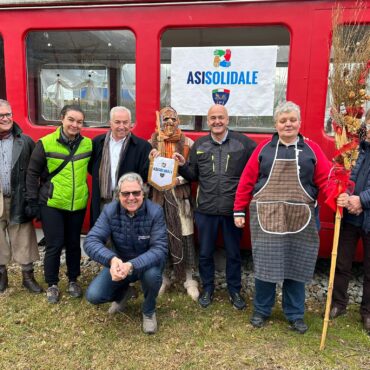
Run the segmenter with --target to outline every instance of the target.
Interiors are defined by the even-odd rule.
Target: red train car
[[[125,105],[131,109],[136,123],[134,133],[148,139],[155,126],[155,112],[160,106],[171,103],[171,49],[177,47],[250,46],[277,45],[277,51],[274,104],[286,98],[300,104],[302,111],[302,134],[318,142],[330,159],[335,150],[327,113],[329,104],[327,97],[332,20],[333,1],[170,1],[55,1],[4,1],[0,6],[0,97],[9,100],[13,107],[15,121],[35,140],[54,129],[61,106],[72,102],[79,103],[87,113],[87,125],[83,134],[92,138],[106,128],[110,106]],[[244,133],[259,143],[273,132],[272,116],[231,116],[230,127]],[[320,211],[321,225],[321,256],[328,256],[331,249],[333,229],[333,213],[323,204]],[[206,117],[199,115],[182,115],[182,129],[194,139],[206,134]],[[338,1],[344,9],[343,25],[353,22],[355,1]],[[370,22],[370,1],[364,1],[361,16],[362,27],[368,30]],[[245,233],[243,246],[249,246],[248,233]]]

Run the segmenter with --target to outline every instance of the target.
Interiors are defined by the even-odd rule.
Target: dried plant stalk
[[[337,196],[345,190],[351,167],[355,164],[358,154],[358,139],[362,116],[364,112],[363,105],[369,97],[366,93],[366,82],[370,67],[370,30],[361,25],[361,12],[365,5],[361,1],[357,1],[352,23],[346,26],[341,25],[343,10],[341,6],[337,5],[333,12],[333,35],[332,42],[333,58],[332,62],[333,66],[330,76],[329,84],[332,96],[332,115],[337,151],[335,159],[337,165],[334,169],[332,181],[337,185]],[[341,219],[340,207],[337,206],[332,252],[332,256],[324,321],[321,339],[320,350],[324,350],[329,320],[329,314],[332,300],[332,296]]]
[[[370,100],[369,92],[366,91],[366,81],[370,66],[370,28],[363,25],[361,19],[362,10],[367,6],[361,1],[357,1],[353,12],[352,23],[344,25],[342,24],[343,10],[342,6],[338,4],[333,11],[332,59],[332,68],[329,79],[329,85],[331,93],[332,108],[331,113],[335,134],[335,140],[337,149],[343,149],[341,153],[334,159],[339,163],[344,165],[346,169],[350,169],[354,164],[359,154],[354,141],[358,142],[358,135],[361,123],[361,118],[364,112],[364,104],[366,100]]]

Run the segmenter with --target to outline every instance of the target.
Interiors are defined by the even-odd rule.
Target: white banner
[[[272,116],[273,108],[277,51],[277,46],[249,46],[247,47],[218,47],[172,48],[171,65],[171,104],[179,114],[188,115],[206,115],[209,107],[215,103],[225,105],[230,116]]]
[[[177,174],[178,164],[174,159],[162,157],[158,157],[153,160],[151,158],[149,169],[148,182],[158,190],[166,190],[170,189],[174,187],[176,183],[176,178]]]

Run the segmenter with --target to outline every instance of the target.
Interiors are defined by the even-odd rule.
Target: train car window
[[[289,32],[284,26],[267,26],[263,27],[204,28],[180,29],[170,29],[165,31],[162,36],[161,41],[161,106],[170,104],[171,100],[171,48],[176,47],[229,46],[244,46],[277,45],[278,49],[275,80],[274,103],[274,107],[280,102],[286,98],[290,36]],[[234,130],[245,132],[273,132],[273,120],[272,116],[230,116],[229,126]],[[191,116],[180,115],[182,125],[182,129],[198,131],[207,130],[206,116]]]
[[[86,113],[86,124],[91,127],[106,127],[109,119],[109,109],[121,103],[131,109],[133,121],[135,118],[135,91],[131,88],[135,81],[135,69],[136,55],[135,51],[136,43],[134,34],[129,30],[99,31],[92,30],[90,31],[48,31],[30,32],[26,39],[28,92],[30,118],[33,123],[41,125],[55,125],[59,120],[59,113],[64,104],[80,104]]]
[[[6,99],[6,89],[5,76],[5,72],[4,53],[3,40],[4,39],[0,38],[0,98],[2,99]]]
[[[331,114],[332,104],[332,94],[330,90],[330,77],[333,71],[333,47],[330,54],[329,73],[327,94],[326,101],[325,113],[324,118],[324,129],[325,133],[329,136],[334,136],[334,132]],[[363,25],[358,27],[356,31],[353,26],[344,26],[344,32],[348,31],[352,33],[351,39],[356,38],[358,44],[362,42],[368,42],[370,31],[370,25]],[[363,104],[365,113],[370,107],[370,100],[365,100],[362,95],[360,97],[359,92],[353,92],[357,95],[356,99],[358,99],[359,103]],[[370,72],[367,76],[366,85],[366,92],[369,96],[370,86]],[[358,71],[358,63],[357,65],[353,63],[349,60],[346,64],[346,68],[350,69],[354,66]],[[354,32],[358,32],[358,35],[353,35]],[[364,114],[361,118],[364,119]],[[341,109],[346,108],[342,106]],[[367,69],[367,66],[363,67]]]
[[[132,113],[132,121],[135,122],[135,116],[136,98],[135,100],[136,93],[135,89],[136,83],[136,67],[134,63],[128,63],[122,65],[121,69],[120,88],[120,100],[119,105],[129,108]]]

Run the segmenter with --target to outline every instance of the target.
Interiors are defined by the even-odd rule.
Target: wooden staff
[[[338,244],[340,231],[341,220],[342,216],[341,215],[340,209],[337,205],[335,220],[334,237],[331,258],[331,263],[329,280],[326,304],[325,314],[324,318],[323,329],[321,339],[320,350],[323,350],[325,346],[325,341],[326,339],[330,312],[332,300],[333,285],[334,281],[336,265]]]
[[[156,111],[156,120],[158,135],[158,152],[159,150],[161,157],[165,156],[165,150],[164,141],[162,135],[161,124],[161,120],[160,116],[159,111]]]

